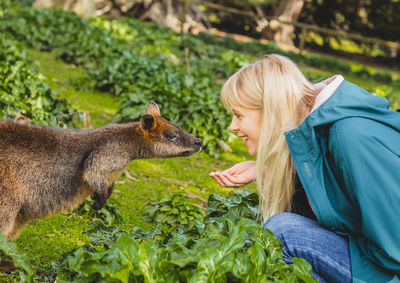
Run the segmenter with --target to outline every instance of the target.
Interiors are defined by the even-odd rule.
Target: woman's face
[[[262,114],[261,110],[254,110],[245,108],[238,106],[234,106],[236,107],[232,107],[233,116],[229,129],[231,131],[237,133],[238,137],[243,138],[245,146],[247,146],[250,155],[255,155],[257,152],[258,143],[260,135],[261,123],[261,118]]]

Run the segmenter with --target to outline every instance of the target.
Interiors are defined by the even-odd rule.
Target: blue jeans
[[[270,218],[262,228],[271,230],[274,234],[283,243],[283,258],[287,264],[293,264],[291,257],[303,258],[311,264],[313,271],[312,275],[321,282],[338,282],[342,283],[351,282],[351,269],[349,249],[349,244],[347,239],[338,235],[333,232],[321,227],[318,223],[305,217],[291,213],[278,213]]]

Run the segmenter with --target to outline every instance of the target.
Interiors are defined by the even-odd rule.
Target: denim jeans
[[[338,282],[342,283],[351,282],[351,269],[349,249],[349,244],[347,239],[321,227],[318,223],[303,216],[291,213],[278,213],[270,218],[262,228],[271,230],[274,234],[283,243],[283,255],[284,259],[287,264],[293,264],[291,257],[303,258],[311,264],[313,271],[312,275],[321,282]]]

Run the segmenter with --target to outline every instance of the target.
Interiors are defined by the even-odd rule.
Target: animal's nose
[[[194,141],[195,145],[201,146],[202,144],[201,140],[199,139],[197,139]]]

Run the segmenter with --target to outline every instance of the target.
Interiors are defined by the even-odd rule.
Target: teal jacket
[[[353,282],[400,282],[400,113],[388,109],[389,104],[386,99],[372,95],[359,87],[345,80],[328,100],[313,112],[295,129],[285,133],[287,141],[296,170],[315,213],[318,222],[327,228],[349,239]]]

